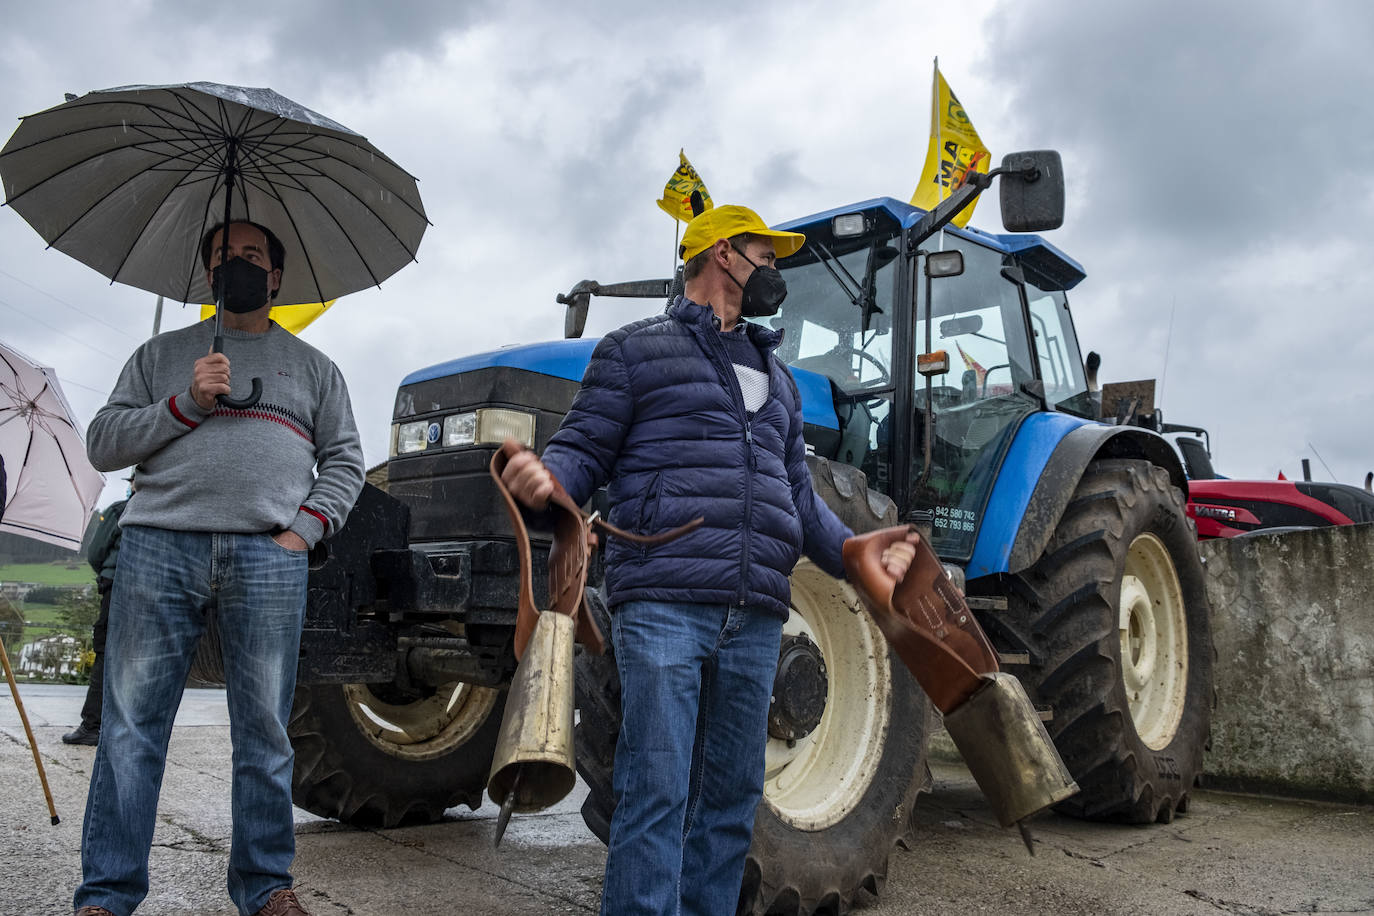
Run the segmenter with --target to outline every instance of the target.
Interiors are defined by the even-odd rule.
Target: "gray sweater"
[[[159,335],[140,346],[126,364],[107,404],[98,412],[88,428],[88,455],[95,468],[108,472],[137,464],[137,490],[123,513],[120,525],[143,525],[175,530],[239,533],[294,531],[310,545],[341,527],[361,489],[364,476],[363,455],[345,383],[336,366],[325,355],[273,323],[267,333],[255,334],[224,329],[224,353],[230,359],[234,396],[242,397],[252,377],[261,377],[264,389],[258,405],[243,411],[219,406],[207,413],[191,398],[190,387],[194,362],[210,352],[214,321],[210,320]]]

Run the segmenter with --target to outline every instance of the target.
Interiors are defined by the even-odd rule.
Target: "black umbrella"
[[[286,268],[275,304],[323,302],[378,284],[414,258],[427,222],[415,179],[357,133],[268,89],[233,87],[203,82],[168,86],[130,86],[92,92],[24,119],[0,154],[0,176],[6,200],[51,246],[89,265],[111,279],[183,302],[214,302],[199,256],[200,242],[212,225],[236,218],[268,225],[286,246]]]

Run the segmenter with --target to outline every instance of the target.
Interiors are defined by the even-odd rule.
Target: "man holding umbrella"
[[[227,885],[240,913],[285,916],[305,913],[291,890],[294,847],[291,794],[292,750],[285,730],[293,695],[306,591],[308,550],[342,525],[364,482],[362,453],[344,380],[330,359],[269,320],[268,312],[284,270],[284,248],[269,228],[238,220],[205,236],[200,253],[211,288],[222,291],[224,352],[211,352],[214,320],[163,334],[143,344],[126,364],[114,391],[90,425],[88,451],[94,466],[110,470],[137,465],[139,487],[123,512],[119,571],[112,594],[105,675],[105,706],[83,829],[83,880],[74,897],[78,914],[128,916],[147,893],[149,852],[171,725],[207,613],[216,613],[222,647],[233,746],[232,839]],[[220,399],[231,391],[232,377],[262,379],[261,399],[247,408]]]

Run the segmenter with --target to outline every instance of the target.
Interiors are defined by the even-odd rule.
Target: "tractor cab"
[[[808,423],[808,441],[817,455],[861,468],[874,488],[893,498],[905,518],[929,523],[934,547],[946,560],[966,560],[971,555],[985,506],[1010,444],[1025,417],[1052,409],[1094,417],[1065,291],[1084,278],[1082,267],[1041,238],[946,228],[919,241],[915,228],[927,214],[894,199],[882,198],[783,224],[782,228],[805,233],[808,241],[798,253],[779,262],[790,292],[779,313],[767,321],[785,333],[777,354],[793,368],[804,397],[820,389],[805,379],[808,372],[825,377],[834,409],[834,424]]]

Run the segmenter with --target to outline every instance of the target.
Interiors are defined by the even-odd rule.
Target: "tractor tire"
[[[1176,812],[1186,811],[1189,790],[1200,776],[1214,702],[1212,679],[1214,654],[1202,566],[1183,497],[1164,469],[1142,460],[1096,460],[1087,468],[1041,558],[1029,570],[1009,578],[1008,610],[988,620],[990,634],[999,647],[1030,656],[1025,671],[1012,664],[1036,706],[1052,710],[1046,726],[1081,792],[1055,807],[1061,813],[1089,819],[1131,823],[1170,822]]]
[[[455,682],[436,689],[430,697],[387,702],[388,692],[383,685],[349,684],[297,685],[288,730],[295,752],[292,782],[294,804],[310,812],[361,827],[394,827],[439,821],[445,810],[463,803],[474,810],[480,807],[506,701],[504,692]]]
[[[740,912],[779,914],[847,913],[865,892],[877,896],[885,883],[888,861],[895,845],[910,842],[912,816],[917,796],[931,785],[925,757],[931,704],[891,649],[851,588],[803,560],[792,573],[792,612],[783,634],[803,633],[818,647],[827,667],[828,687],[825,712],[815,730],[794,744],[769,736],[764,798],[758,809],[741,892]]]
[[[804,559],[792,573],[792,612],[783,637],[805,635],[823,658],[827,680],[826,706],[817,725],[795,741],[768,737],[764,798],[757,811],[752,846],[747,856],[739,913],[847,913],[864,891],[877,895],[883,886],[893,846],[909,841],[915,797],[931,784],[925,757],[930,705],[850,589]],[[606,843],[614,801],[611,784],[620,717],[620,689],[612,645],[603,656],[580,655],[575,668],[579,721],[576,731],[577,769],[590,790],[581,812],[590,830]],[[822,459],[811,464],[816,489],[852,528],[865,531],[895,522],[895,510],[884,498],[868,491],[863,474],[845,465],[830,465]],[[609,620],[599,618],[602,633],[610,635]]]

